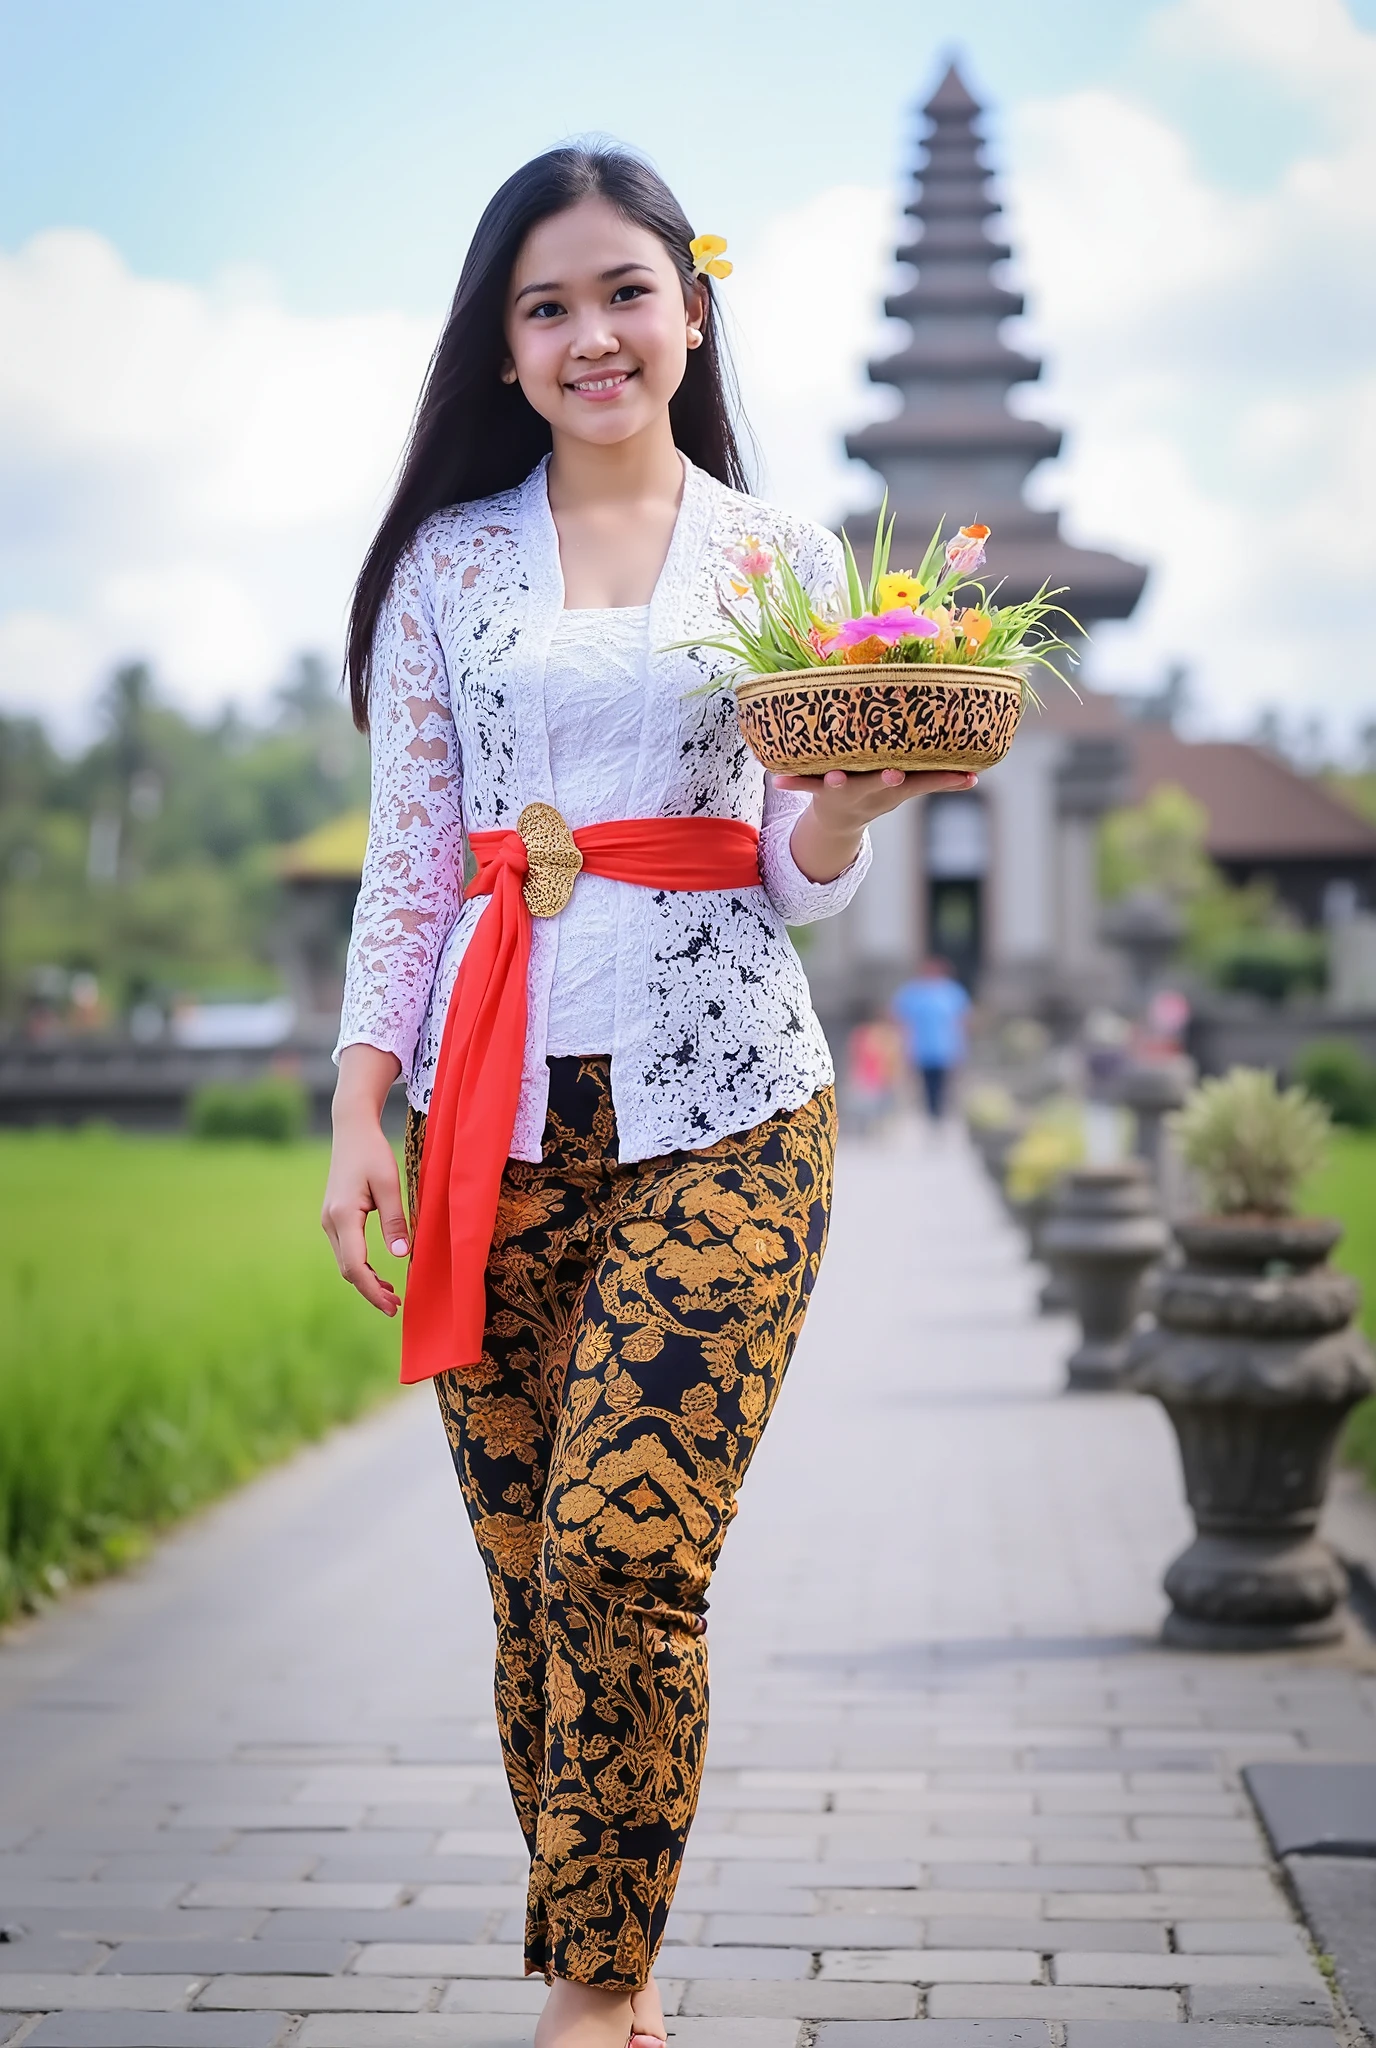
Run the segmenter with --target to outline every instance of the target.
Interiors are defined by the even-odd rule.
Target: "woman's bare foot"
[[[649,2048],[649,2043],[664,2044],[667,2038],[666,2024],[659,1992],[652,1975],[644,1986],[632,1995],[633,2035],[631,2048]]]
[[[626,2048],[633,2027],[632,1994],[624,1988],[603,1989],[556,1978],[550,1986],[548,1997],[537,2022],[534,2038],[535,2048]]]

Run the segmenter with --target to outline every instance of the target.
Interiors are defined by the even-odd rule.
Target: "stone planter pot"
[[[1049,1213],[1050,1193],[1044,1193],[1027,1199],[1005,1198],[1009,1214],[1023,1234],[1028,1258],[1032,1260],[1039,1256],[1038,1247],[1040,1233]]]
[[[1072,1390],[1103,1391],[1124,1385],[1129,1346],[1145,1272],[1162,1257],[1168,1242],[1167,1230],[1156,1209],[1150,1177],[1142,1161],[1132,1160],[1110,1165],[1076,1168],[1063,1175],[1040,1240],[1043,1255],[1063,1280],[1082,1329],[1082,1341],[1067,1362],[1067,1384]]]
[[[971,1138],[986,1170],[1001,1190],[1008,1156],[1022,1134],[1022,1127],[1016,1125],[970,1126]]]
[[[1132,1061],[1116,1077],[1113,1090],[1115,1099],[1134,1113],[1136,1124],[1135,1153],[1145,1161],[1156,1178],[1160,1180],[1163,1125],[1166,1115],[1182,1108],[1196,1077],[1195,1063],[1184,1056],[1156,1061]]]
[[[1298,1218],[1258,1219],[1215,1217],[1182,1222],[1174,1229],[1186,1263],[1163,1271],[1155,1284],[1155,1324],[1139,1332],[1132,1347],[1130,1382],[1161,1401],[1176,1431],[1197,1537],[1169,1568],[1164,1584],[1173,1606],[1162,1631],[1166,1641],[1195,1649],[1263,1649],[1337,1641],[1344,1632],[1345,1575],[1336,1557],[1316,1534],[1339,1430],[1347,1411],[1376,1385],[1376,1357],[1351,1321],[1360,1300],[1357,1284],[1325,1263],[1342,1232],[1335,1220]]]

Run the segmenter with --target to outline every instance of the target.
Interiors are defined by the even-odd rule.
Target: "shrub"
[[[208,1084],[197,1090],[191,1101],[189,1118],[192,1135],[204,1140],[251,1140],[286,1145],[304,1135],[308,1124],[309,1103],[305,1087],[292,1077],[278,1075],[244,1083],[228,1082]]]
[[[1241,931],[1224,939],[1208,952],[1207,966],[1221,987],[1255,994],[1269,1001],[1280,1002],[1293,993],[1323,989],[1327,978],[1327,946],[1323,934],[1275,927]]]
[[[1308,1093],[1325,1105],[1335,1123],[1359,1129],[1376,1127],[1376,1063],[1369,1061],[1351,1041],[1337,1038],[1315,1041],[1301,1050],[1296,1066],[1296,1077]]]
[[[1170,1119],[1184,1161],[1200,1179],[1211,1211],[1224,1214],[1255,1213],[1280,1216],[1291,1213],[1298,1184],[1324,1161],[1330,1127],[1328,1111],[1301,1088],[1280,1089],[1271,1071],[1237,1067],[1221,1078],[1206,1080],[1192,1091],[1183,1108]]]
[[[1011,1201],[1030,1202],[1048,1194],[1065,1172],[1083,1162],[1085,1154],[1084,1121],[1078,1104],[1053,1103],[1042,1110],[1010,1151],[1005,1170],[1005,1187]]]

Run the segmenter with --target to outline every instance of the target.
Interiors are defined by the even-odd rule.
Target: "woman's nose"
[[[619,348],[619,339],[605,322],[593,321],[578,330],[570,344],[570,354],[582,359],[593,359],[616,353]]]

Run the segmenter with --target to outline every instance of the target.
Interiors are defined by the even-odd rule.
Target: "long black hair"
[[[688,355],[684,378],[668,407],[675,443],[693,462],[733,488],[744,488],[745,474],[733,426],[734,388],[712,316],[710,278],[693,277],[690,223],[665,183],[649,165],[620,147],[567,146],[545,152],[509,177],[486,206],[470,245],[443,332],[429,365],[395,491],[363,564],[353,593],[347,640],[347,666],[355,724],[367,731],[369,676],[374,629],[399,557],[422,521],[443,506],[483,497],[519,484],[552,445],[551,429],[516,384],[504,384],[500,374],[508,355],[504,321],[506,293],[518,252],[533,226],[589,197],[603,197],[626,219],[657,235],[670,254],[687,295],[698,286],[709,299],[702,344]]]

